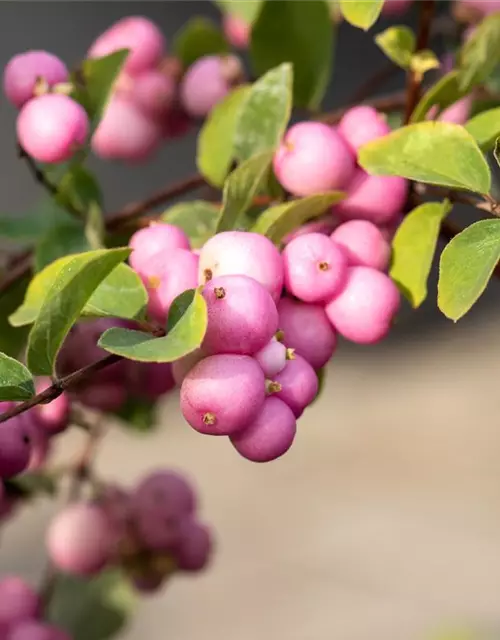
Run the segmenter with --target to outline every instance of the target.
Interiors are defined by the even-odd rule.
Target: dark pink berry
[[[22,621],[10,630],[6,640],[72,640],[66,632],[59,628],[47,623],[38,621]]]
[[[155,118],[166,115],[172,105],[175,98],[175,84],[173,79],[168,75],[157,70],[153,70],[142,73],[133,79],[130,94],[133,100],[139,107],[145,113]]]
[[[19,109],[27,102],[34,97],[34,91],[37,81],[43,80],[49,88],[60,83],[68,82],[69,74],[65,64],[56,56],[43,50],[32,50],[17,55],[10,59],[4,70],[3,83],[4,91],[9,101]]]
[[[0,425],[0,478],[9,478],[19,474],[26,469],[29,463],[31,454],[31,435],[29,422],[19,416],[11,419]],[[0,413],[10,409],[12,405],[11,403],[0,403]]]
[[[289,361],[283,370],[273,380],[273,385],[272,389],[273,395],[287,404],[297,418],[301,416],[304,410],[315,398],[318,392],[318,378],[312,366],[303,358],[299,355],[295,355],[295,358]]]
[[[172,471],[160,470],[151,473],[139,482],[132,495],[133,504],[135,509],[144,509],[150,511],[156,510],[170,516],[180,517],[192,514],[196,507],[196,496],[192,487],[183,475]]]
[[[69,400],[66,394],[62,393],[57,398],[46,404],[37,405],[36,410],[38,422],[46,430],[48,434],[56,434],[62,432],[67,428],[69,421],[70,405]],[[40,393],[52,385],[50,378],[42,378],[37,381],[36,387],[37,393]]]
[[[21,621],[38,618],[42,611],[42,603],[40,597],[33,587],[17,576],[6,576],[0,580],[0,624],[12,625]]]
[[[174,556],[179,569],[189,572],[193,572],[200,571],[208,565],[213,549],[213,542],[211,534],[208,527],[194,520],[188,519],[183,524],[180,534],[180,541],[178,545]]]

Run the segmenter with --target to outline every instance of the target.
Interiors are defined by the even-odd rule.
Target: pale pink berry
[[[359,148],[365,144],[388,134],[391,130],[383,116],[371,107],[362,105],[349,109],[341,119],[338,126],[338,131],[342,136],[354,153],[357,154]]]
[[[314,122],[302,122],[291,127],[286,134],[273,159],[274,173],[283,187],[291,193],[298,196],[307,196],[326,191],[345,188],[351,179],[355,165],[355,157],[343,139],[334,128],[322,123]]]
[[[191,572],[200,571],[206,567],[210,559],[213,548],[213,541],[212,536],[208,527],[192,519],[188,519],[183,524],[180,534],[180,540],[175,552],[174,558],[179,569]]]
[[[242,431],[231,436],[231,442],[240,455],[253,462],[267,462],[277,459],[290,449],[296,434],[296,420],[293,412],[285,402],[274,396],[266,397],[264,405],[260,413],[254,421]]]
[[[229,435],[243,428],[255,418],[263,405],[265,394],[265,380],[263,372],[255,360],[249,356],[235,355],[215,355],[204,359],[195,365],[183,380],[180,393],[181,410],[186,421],[197,431],[211,435]]]
[[[70,404],[69,400],[66,394],[62,393],[55,399],[46,404],[37,405],[36,409],[38,422],[48,434],[55,434],[64,431],[67,427],[69,422]],[[41,393],[52,384],[50,378],[40,378],[37,382],[36,387],[37,393]]]
[[[231,13],[225,13],[223,20],[223,31],[229,43],[234,47],[238,49],[245,49],[249,46],[251,31],[251,25],[239,16]]]
[[[144,113],[133,101],[130,97],[114,94],[109,102],[103,116],[91,141],[92,149],[96,155],[104,159],[113,160],[119,160],[132,162],[145,160],[157,150],[161,141],[161,132],[160,125],[156,123],[152,117]]]
[[[19,114],[16,125],[18,140],[23,150],[36,160],[43,163],[60,163],[70,159],[78,149],[84,145],[89,131],[89,122],[88,117],[83,107],[68,96],[60,94],[46,94],[41,96],[34,98],[24,105]]]
[[[176,384],[180,386],[185,377],[194,366],[207,355],[202,349],[196,349],[196,350],[188,354],[182,358],[172,363],[172,374]]]
[[[330,236],[335,243],[341,246],[347,256],[350,266],[366,266],[383,271],[385,271],[388,267],[391,254],[391,248],[380,229],[371,222],[364,220],[350,220],[340,225]]]
[[[202,347],[205,352],[213,354],[224,353],[231,353],[245,355],[252,355],[264,347],[275,334],[278,327],[278,315],[276,306],[271,296],[262,285],[252,278],[239,275],[221,276],[209,281],[201,291],[207,305],[208,323]]]
[[[244,275],[255,279],[268,291],[277,303],[282,292],[284,275],[282,258],[278,250],[270,240],[261,234],[243,231],[229,231],[217,234],[207,241],[201,250],[199,268],[199,283],[204,284],[212,278],[227,275]]]
[[[370,344],[378,342],[384,338],[390,330],[392,322],[400,306],[400,294],[395,284],[387,275],[369,267],[359,266],[349,268],[348,278],[344,288],[326,307],[326,312],[330,320],[339,333],[347,339],[360,344]]]
[[[49,87],[68,81],[69,75],[66,65],[56,56],[43,50],[32,50],[14,56],[7,64],[4,71],[3,82],[4,93],[9,101],[19,109],[29,100],[34,97],[34,90],[37,82],[42,80]]]
[[[319,302],[328,300],[339,291],[345,282],[347,270],[347,257],[342,249],[323,234],[311,233],[296,238],[287,245],[282,253],[284,266],[285,280],[285,289],[296,297],[306,302]]]
[[[348,197],[333,207],[333,213],[344,219],[365,219],[377,224],[386,224],[397,216],[403,208],[408,194],[408,181],[403,178],[395,176],[380,176],[370,175],[359,168],[347,191]]]
[[[474,97],[470,94],[457,101],[445,109],[439,114],[438,119],[440,121],[461,125],[465,124],[470,117],[473,105]]]
[[[8,633],[6,640],[71,640],[71,637],[63,630],[53,625],[44,622],[31,620],[25,620],[14,626]]]
[[[96,574],[106,565],[111,556],[115,539],[113,528],[105,512],[99,507],[90,503],[80,502],[67,507],[54,518],[48,529],[46,540],[46,544],[49,557],[56,568],[64,572],[83,576]]]
[[[159,277],[164,267],[164,263],[161,264],[158,272],[155,260],[170,256],[176,249],[190,249],[189,239],[184,231],[177,226],[161,222],[152,222],[151,224],[135,232],[132,236],[129,242],[129,246],[133,251],[129,258],[130,266],[142,276],[155,276]]]
[[[124,65],[124,70],[128,73],[134,75],[152,69],[157,66],[164,54],[166,46],[164,36],[158,27],[150,20],[142,16],[129,16],[118,21],[103,33],[95,40],[88,53],[88,58],[96,58],[103,57],[121,49],[128,49],[129,53]]]
[[[254,354],[254,358],[258,362],[262,369],[266,378],[271,378],[281,372],[287,363],[287,349],[284,344],[273,337],[261,350]]]
[[[134,78],[130,92],[132,99],[144,113],[149,115],[154,118],[162,116],[167,113],[175,98],[175,91],[176,89],[174,81],[171,77],[157,70],[151,70],[145,72]]]
[[[198,118],[204,117],[211,111],[214,106],[224,99],[240,76],[242,69],[239,59],[231,55],[221,56],[211,55],[200,58],[193,63],[185,73],[180,86],[180,100],[183,107],[190,116]]]
[[[386,0],[382,8],[382,15],[389,17],[390,16],[398,16],[403,14],[409,9],[413,2],[413,0]]]
[[[302,356],[315,369],[320,369],[330,360],[334,353],[337,345],[337,336],[326,315],[323,306],[314,304],[309,304],[287,298],[283,298],[278,305],[280,330],[283,334],[282,341],[286,347],[292,348],[295,354]]]
[[[311,404],[316,397],[318,392],[318,378],[312,366],[303,358],[299,355],[295,355],[293,359],[288,361],[284,369],[274,378],[270,387],[273,396],[277,397],[289,406],[296,418],[300,417],[307,406]]]
[[[0,624],[5,624],[10,626],[25,620],[34,619],[38,618],[42,611],[42,603],[39,595],[32,586],[19,577],[10,575],[3,577],[0,581]]]

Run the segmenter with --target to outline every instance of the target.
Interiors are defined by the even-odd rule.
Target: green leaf
[[[9,400],[16,401],[21,401],[29,399],[35,394],[35,390],[33,378],[29,370],[21,363],[15,359],[10,357],[5,354],[0,352],[0,401],[5,401]]]
[[[45,495],[53,498],[57,492],[57,486],[56,479],[47,474],[35,472],[29,472],[5,481],[7,494],[24,498],[32,498],[38,495]]]
[[[20,214],[6,215],[0,217],[0,236],[16,242],[31,244],[37,241],[56,224],[68,218],[67,212],[55,202],[53,198],[46,196],[29,210]]]
[[[452,239],[446,246],[441,255],[438,286],[438,306],[445,316],[453,320],[457,321],[467,313],[484,291],[500,257],[500,218],[499,219],[482,220],[471,225]]]
[[[22,304],[31,275],[30,273],[18,280],[10,287],[0,295],[0,351],[12,357],[18,357],[26,342],[29,330],[28,327],[13,327],[9,322],[8,317]]]
[[[495,160],[498,166],[500,167],[500,138],[497,138],[494,145],[493,154]]]
[[[194,291],[192,302],[182,316],[175,324],[166,336],[158,338],[142,332],[118,328],[111,328],[102,335],[98,343],[100,347],[111,353],[119,355],[129,359],[145,362],[172,362],[192,352],[200,346],[205,334],[207,323],[207,310],[204,298],[198,291]]]
[[[473,85],[481,83],[489,77],[500,62],[500,12],[495,12],[483,20],[474,30],[472,34],[463,45],[458,55],[458,66],[460,70],[459,85],[462,91],[469,91]]]
[[[416,38],[413,31],[408,26],[393,26],[378,34],[374,38],[375,42],[392,62],[404,69],[409,69],[416,46]]]
[[[233,14],[241,18],[249,24],[253,23],[257,17],[263,3],[262,0],[216,0],[216,3],[223,12]]]
[[[95,177],[84,167],[80,163],[70,166],[58,183],[58,187],[57,202],[64,208],[70,208],[86,214],[92,206],[98,205],[102,205],[103,198],[101,189]]]
[[[230,174],[225,183],[223,193],[223,205],[217,225],[217,232],[225,231],[233,229],[239,217],[245,213],[249,208],[254,198],[266,180],[270,167],[273,155],[273,151],[267,151],[251,158],[241,164]]]
[[[375,24],[381,12],[385,0],[340,0],[339,4],[341,12],[345,20],[354,26],[361,28],[366,31]]]
[[[105,234],[105,222],[101,208],[96,201],[90,205],[87,215],[85,226],[85,235],[89,248],[94,249],[105,248],[104,238]]]
[[[102,281],[122,262],[130,255],[130,248],[91,251],[74,256],[59,270],[52,285],[44,297],[39,313],[29,334],[26,359],[30,371],[36,375],[52,375],[54,371],[54,362],[67,334],[80,315],[89,299]]]
[[[228,53],[230,49],[229,45],[220,29],[210,20],[204,17],[194,17],[187,22],[183,27],[175,36],[173,44],[173,52],[182,63],[185,68],[188,67],[201,57],[208,55]]]
[[[431,70],[437,69],[441,66],[439,60],[432,50],[425,49],[417,52],[411,57],[410,66],[411,70],[422,77],[426,73]]]
[[[197,289],[191,289],[185,291],[174,299],[168,313],[167,324],[167,330],[169,333],[184,316],[195,299],[197,294]]]
[[[250,91],[250,86],[242,85],[234,90],[221,102],[213,108],[201,129],[198,137],[197,154],[197,167],[201,174],[214,186],[221,187],[230,169],[235,155],[234,150],[234,139],[241,105]]]
[[[214,235],[217,224],[220,214],[220,208],[212,203],[200,200],[182,202],[174,205],[166,210],[161,216],[161,220],[169,223],[181,228],[188,236],[194,248],[200,248],[208,239]]]
[[[89,250],[91,248],[85,234],[85,229],[82,223],[78,219],[67,217],[51,228],[41,239],[35,247],[34,262],[35,271],[39,272],[57,259],[70,254],[74,254]]]
[[[130,583],[118,569],[113,569],[102,572],[95,578],[83,578],[67,575],[57,575],[52,596],[49,603],[47,615],[50,622],[65,630],[73,640],[106,640],[119,633],[126,624],[135,607],[136,599]]]
[[[439,81],[429,88],[420,100],[413,112],[411,118],[412,123],[423,121],[430,110],[435,104],[438,108],[438,112],[440,112],[466,95],[467,91],[461,90],[459,84],[459,73],[455,70],[443,76]]]
[[[330,207],[340,201],[345,197],[345,193],[333,191],[315,195],[283,203],[272,207],[263,212],[252,229],[252,231],[265,235],[275,243],[279,244],[283,237],[309,220],[321,215]]]
[[[244,100],[239,109],[234,141],[235,154],[239,161],[243,161],[258,153],[276,148],[280,142],[290,118],[292,105],[293,75],[292,66],[288,63],[283,63],[265,74],[251,86],[250,91],[246,92]]]
[[[415,309],[419,307],[427,296],[427,282],[436,248],[441,224],[452,208],[448,200],[442,202],[428,202],[417,207],[406,216],[397,231],[392,243],[392,260],[390,275],[401,291]]]
[[[491,185],[491,177],[488,165],[472,136],[460,125],[442,122],[421,122],[404,127],[365,145],[359,151],[358,162],[367,172],[376,175],[396,175],[412,180],[448,187],[468,190],[487,195]]]
[[[490,150],[494,147],[495,141],[500,134],[500,106],[483,112],[470,119],[465,125],[466,130],[474,137],[476,141],[483,151]]]
[[[126,427],[133,431],[143,433],[150,433],[156,425],[156,411],[157,407],[155,403],[148,399],[138,398],[129,396],[123,406],[113,414],[125,423]]]
[[[268,0],[263,6],[253,27],[250,54],[255,75],[260,76],[269,70],[285,62],[292,64],[294,76],[294,102],[296,106],[317,109],[321,102],[329,82],[333,53],[333,40],[334,32],[327,2],[320,0],[297,1],[293,0]]]

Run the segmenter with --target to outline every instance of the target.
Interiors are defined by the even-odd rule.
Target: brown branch
[[[406,93],[403,91],[398,91],[390,94],[363,101],[362,104],[368,105],[382,112],[388,112],[404,108],[406,101]],[[345,113],[346,111],[355,106],[359,105],[359,100],[345,106],[320,115],[317,119],[319,121],[328,124],[334,124],[338,123]]]

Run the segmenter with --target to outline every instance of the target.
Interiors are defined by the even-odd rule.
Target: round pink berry
[[[287,349],[284,344],[279,342],[274,336],[263,348],[254,355],[255,360],[258,362],[262,369],[266,378],[271,378],[283,370],[287,362]]]
[[[386,336],[390,329],[393,320],[400,306],[400,294],[395,284],[387,275],[369,267],[359,266],[349,268],[347,283],[344,288],[326,307],[326,312],[331,322],[341,335],[354,342],[361,344],[370,344],[378,342]]]
[[[348,196],[333,208],[334,213],[345,219],[365,219],[377,224],[385,224],[396,217],[404,206],[408,193],[408,181],[403,178],[395,176],[378,176],[370,175],[359,168],[347,190]]]
[[[27,429],[29,430],[31,445],[30,459],[28,467],[28,471],[36,471],[42,468],[45,464],[51,452],[51,441],[50,434],[40,422],[32,411],[18,416],[27,423]]]
[[[69,422],[70,404],[69,400],[66,394],[62,393],[55,399],[46,404],[41,404],[36,406],[37,419],[44,430],[49,434],[56,434],[64,431],[67,427]],[[36,387],[37,393],[41,393],[52,384],[50,378],[40,378],[37,382]]]
[[[2,425],[0,429],[0,478],[9,478],[19,474],[27,468],[30,460],[31,452],[31,421],[25,419],[22,414],[9,420]],[[14,404],[2,401],[0,408],[0,412],[4,412],[10,409]]]
[[[302,122],[291,127],[286,134],[273,159],[274,172],[280,183],[291,193],[298,196],[306,196],[330,190],[345,188],[351,179],[355,165],[355,157],[342,138],[333,127],[317,122]]]
[[[132,236],[129,242],[129,246],[133,251],[129,258],[130,265],[139,275],[147,277],[152,276],[160,276],[167,258],[173,252],[177,249],[190,249],[189,239],[183,230],[176,226],[167,223],[159,222],[153,222],[148,226],[143,228],[135,232]],[[159,267],[155,260],[163,260]]]
[[[350,266],[366,266],[383,271],[385,271],[388,267],[391,254],[391,248],[380,229],[372,223],[366,220],[350,220],[340,225],[330,236],[335,243],[341,246],[347,256]]]
[[[282,258],[278,250],[270,240],[261,234],[243,231],[229,231],[217,234],[207,241],[201,250],[199,268],[199,283],[203,284],[215,277],[229,275],[244,275],[252,278],[259,282],[271,295],[277,303],[282,292],[284,275]]]
[[[142,73],[133,79],[130,94],[134,101],[144,113],[156,118],[162,116],[167,113],[174,100],[176,87],[173,79],[169,76],[157,70],[152,70]]]
[[[274,396],[265,399],[264,405],[260,413],[254,421],[242,431],[231,436],[231,442],[240,455],[253,462],[268,462],[278,458],[288,451],[292,444],[296,434],[296,420],[293,412],[285,402]]]
[[[30,619],[36,619],[42,613],[42,605],[41,598],[35,590],[21,578],[16,576],[5,576],[0,581],[0,624],[12,625]]]
[[[252,355],[264,347],[278,330],[278,315],[276,306],[271,296],[262,285],[252,278],[240,275],[217,277],[208,282],[201,292],[207,304],[208,321],[206,331],[202,346],[204,351],[211,354],[228,353],[247,355]]]
[[[348,110],[339,122],[338,131],[356,155],[359,149],[365,144],[388,134],[391,130],[383,116],[370,106],[358,106]]]
[[[213,540],[210,531],[208,527],[192,519],[188,519],[183,524],[180,534],[180,540],[175,552],[174,558],[179,569],[190,572],[200,571],[206,567],[210,559],[213,548]]]
[[[297,419],[300,417],[307,406],[311,404],[316,397],[318,392],[318,378],[312,366],[301,356],[296,354],[294,359],[288,361],[283,371],[274,378],[271,388],[274,397],[278,398],[288,405]]]
[[[387,17],[392,16],[399,16],[405,13],[409,9],[413,2],[413,0],[386,0],[382,8],[382,14]]]
[[[283,298],[278,305],[280,329],[283,333],[283,344],[290,348],[294,349],[295,353],[305,358],[314,369],[320,369],[330,360],[334,353],[337,345],[337,336],[326,315],[323,306],[314,304],[309,304],[287,298]]]
[[[18,139],[21,146],[26,152],[36,160],[43,163],[60,163],[70,159],[78,148],[85,143],[89,130],[89,124],[88,117],[83,107],[68,96],[60,94],[47,94],[34,98],[24,105],[18,116],[16,125]]]
[[[181,410],[186,421],[197,431],[211,435],[229,435],[243,428],[256,417],[262,406],[265,396],[265,380],[263,372],[255,360],[249,356],[233,355],[215,355],[204,359],[194,366],[184,379],[180,393]]]
[[[72,640],[66,632],[59,628],[50,624],[39,621],[27,620],[21,622],[13,627],[10,631],[6,639],[7,640]]]
[[[457,101],[441,112],[438,117],[439,121],[457,124],[460,125],[464,125],[470,117],[474,99],[473,95],[468,95]]]
[[[251,31],[251,25],[238,15],[228,13],[224,15],[223,22],[223,31],[229,43],[234,47],[238,49],[245,49],[249,46]]]
[[[158,470],[150,473],[139,482],[132,495],[132,503],[136,512],[143,510],[150,511],[155,511],[169,517],[181,518],[192,514],[196,508],[196,495],[191,485],[182,474],[169,470]]]
[[[56,56],[43,50],[32,50],[14,56],[7,64],[4,71],[3,82],[4,91],[9,101],[19,109],[29,100],[33,98],[36,83],[41,79],[47,83],[48,87],[52,87],[57,84],[67,82],[69,74],[65,64]]]

